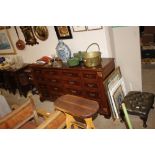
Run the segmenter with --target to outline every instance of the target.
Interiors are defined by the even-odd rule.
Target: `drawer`
[[[71,71],[73,72],[69,71],[63,71],[63,74],[64,78],[80,78],[80,73],[77,71]]]
[[[48,89],[48,85],[44,84],[40,84],[39,87],[41,89]]]
[[[61,79],[62,78],[61,73],[61,71],[55,70],[57,71],[54,70],[52,71],[48,71],[44,72],[43,76],[47,79],[51,80],[52,79]]]
[[[36,76],[36,81],[38,81],[40,83],[44,83],[46,80],[47,79],[43,76],[38,76],[37,78]]]
[[[94,88],[98,89],[96,88],[98,88],[98,84],[97,81],[92,79],[92,80],[87,79],[89,80],[84,80],[84,87],[87,88],[91,88],[89,89]]]
[[[44,70],[44,75],[46,76],[50,76],[48,77],[53,76],[58,76],[58,78],[60,74],[61,76],[61,70],[54,70],[50,69],[52,70],[48,69],[50,70]]]
[[[59,93],[63,91],[63,90],[62,86],[57,86],[59,85],[55,86],[49,86],[48,88],[50,92],[51,93]]]
[[[81,80],[79,79],[75,79],[71,78],[69,79],[65,79],[64,81],[64,85],[73,86],[81,86]]]
[[[72,88],[66,87],[64,90],[65,94],[69,94],[78,95],[82,95],[82,90],[79,88],[80,89],[76,88]]]
[[[86,89],[85,94],[86,98],[97,100],[100,99],[100,96],[98,91],[87,91]]]
[[[62,80],[58,78],[53,77],[49,78],[42,76],[43,77],[38,77],[36,80],[38,84],[42,84],[51,85],[60,85]]]
[[[97,75],[97,73],[95,72],[83,72],[82,76],[83,76],[84,79],[96,79]]]
[[[46,82],[46,84],[51,85],[61,85],[61,81],[63,80],[53,77],[52,78],[48,78],[44,79],[44,82]]]
[[[42,70],[34,70],[33,72],[36,78],[37,77],[39,76],[42,75]]]

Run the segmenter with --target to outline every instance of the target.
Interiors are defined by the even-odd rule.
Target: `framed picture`
[[[120,84],[113,94],[113,96],[112,96],[115,104],[118,111],[119,114],[119,110],[125,95],[124,96],[124,92],[121,85]]]
[[[117,109],[114,102],[113,101],[111,96],[110,91],[122,77],[120,69],[120,67],[117,67],[108,77],[104,82],[104,85],[106,90],[110,105],[111,111],[113,118],[114,119],[119,118],[118,110]]]
[[[57,36],[59,40],[62,39],[71,39],[72,37],[71,31],[69,26],[54,26]]]
[[[122,77],[120,80],[116,81],[112,88],[109,88],[109,92],[113,107],[115,109],[116,117],[117,118],[119,118],[120,112],[120,107],[122,102],[124,98],[127,93],[125,86],[124,80]]]
[[[87,30],[86,26],[73,26],[72,29],[73,27],[73,32],[79,32],[86,31]]]
[[[94,30],[99,30],[104,28],[101,26],[87,26],[87,30],[89,31]]]
[[[116,82],[120,79],[121,79],[122,75],[121,74],[120,67],[117,67],[108,77],[104,82],[104,84],[107,90],[109,86],[109,88],[113,87],[113,86],[115,83]]]
[[[16,52],[12,42],[11,38],[7,29],[2,29],[4,30],[0,30],[0,55],[15,54],[16,54]]]

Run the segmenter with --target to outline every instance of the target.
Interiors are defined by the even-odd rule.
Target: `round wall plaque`
[[[48,30],[46,26],[33,26],[34,33],[38,39],[43,40],[41,41],[45,41],[48,37],[49,33],[48,34]]]

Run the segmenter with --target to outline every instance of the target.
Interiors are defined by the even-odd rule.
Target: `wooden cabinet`
[[[24,95],[26,98],[28,91],[33,89],[33,85],[31,75],[30,77],[31,72],[29,68],[28,70],[28,66],[26,63],[22,68],[16,69],[12,69],[0,70],[0,88],[7,90],[11,93],[15,94],[17,89],[18,89],[20,95]]]
[[[62,68],[53,68],[52,66],[46,65],[31,65],[32,69],[32,73],[34,82],[36,86],[39,91],[41,100],[49,100],[53,101],[58,97],[65,94],[71,94],[84,97],[90,99],[98,101],[100,107],[98,112],[108,118],[111,116],[109,115],[111,115],[107,97],[103,83],[103,82],[108,75],[114,70],[114,60],[111,58],[105,58],[103,59],[102,60],[102,66],[92,68],[82,67],[71,67],[73,68],[64,65]]]

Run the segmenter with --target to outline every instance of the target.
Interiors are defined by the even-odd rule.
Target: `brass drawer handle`
[[[75,84],[75,81],[69,81],[69,84]]]
[[[54,90],[58,90],[57,86],[56,88],[55,86]]]
[[[91,79],[96,77],[96,75],[92,74],[86,74],[85,77]]]
[[[87,78],[93,77],[90,75],[86,75]]]
[[[89,96],[94,97],[97,95],[94,93],[89,93]]]
[[[52,82],[56,82],[55,78],[54,80],[53,78]]]
[[[95,84],[88,84],[88,87],[92,87],[91,88],[95,86]]]
[[[75,90],[71,90],[72,93],[77,93],[77,91]]]
[[[69,76],[73,76],[73,74],[71,73],[66,74]]]

